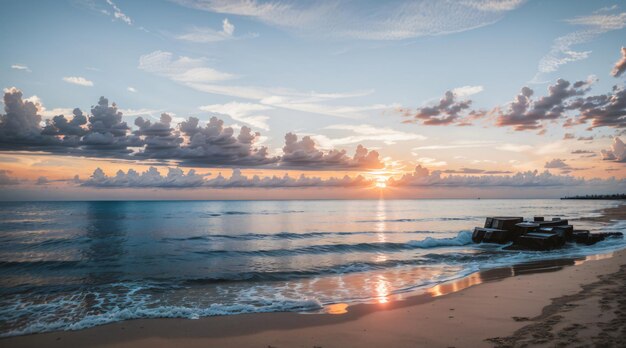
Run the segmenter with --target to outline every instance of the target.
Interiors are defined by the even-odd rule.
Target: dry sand
[[[626,250],[609,255],[602,255],[576,260],[558,260],[489,271],[472,275],[459,281],[431,288],[427,294],[415,296],[403,301],[351,306],[347,313],[339,315],[323,314],[271,313],[202,318],[198,320],[172,319],[151,319],[126,321],[73,332],[57,332],[9,338],[0,340],[0,347],[251,347],[274,348],[295,347],[436,347],[599,346],[625,346],[626,337]],[[626,204],[619,208],[606,211],[606,216],[595,220],[605,223],[612,219],[626,219]]]

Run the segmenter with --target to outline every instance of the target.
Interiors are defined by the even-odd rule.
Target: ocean
[[[561,250],[546,252],[505,251],[501,245],[474,244],[470,241],[473,226],[482,226],[486,216],[540,216],[569,218],[576,228],[597,231],[626,231],[626,223],[602,224],[576,220],[581,217],[597,216],[599,210],[617,205],[612,201],[535,200],[370,200],[302,201],[131,201],[107,202],[0,202],[0,337],[59,330],[74,330],[127,319],[170,317],[195,319],[206,316],[278,311],[319,312],[338,303],[354,304],[391,301],[422,292],[438,284],[467,276],[479,271],[541,260],[571,258],[608,253],[626,246],[624,239],[609,239],[590,247],[569,246]]]

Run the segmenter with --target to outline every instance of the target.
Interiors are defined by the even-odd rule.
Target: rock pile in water
[[[566,245],[566,243],[574,243],[588,245],[592,245],[609,237],[620,237],[624,235],[620,232],[596,233],[591,233],[587,230],[576,230],[566,219],[554,218],[548,221],[541,217],[534,217],[533,221],[526,221],[521,217],[487,217],[484,227],[476,227],[473,232],[472,239],[475,243],[483,243],[512,244],[506,247],[507,250],[550,250],[560,248]]]

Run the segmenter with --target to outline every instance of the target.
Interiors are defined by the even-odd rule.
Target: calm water
[[[198,202],[66,202],[0,203],[0,335],[5,336],[44,331],[77,329],[131,318],[160,317],[198,318],[203,316],[275,311],[314,311],[330,304],[385,301],[392,295],[416,291],[484,269],[544,258],[558,258],[608,252],[626,246],[623,239],[612,239],[587,248],[572,247],[552,252],[505,252],[501,246],[472,244],[470,229],[483,223],[486,215],[568,217],[594,216],[598,210],[616,204],[605,201],[516,200],[376,200],[370,201],[220,201]],[[577,228],[626,231],[626,224],[604,225],[573,221]]]

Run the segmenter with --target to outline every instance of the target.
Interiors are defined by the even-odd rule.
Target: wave
[[[60,298],[55,301],[40,304],[37,309],[47,314],[34,317],[22,327],[9,329],[0,333],[0,337],[6,337],[62,330],[66,331],[79,330],[100,325],[131,319],[162,318],[174,318],[197,319],[201,317],[251,313],[278,312],[290,311],[295,312],[322,310],[323,306],[317,299],[292,300],[294,299],[267,300],[257,304],[228,304],[214,303],[205,307],[151,304],[142,299],[127,302],[122,306],[118,306],[92,314],[80,312],[83,310],[81,300]],[[0,316],[15,318],[25,315],[33,315],[18,299],[14,305],[0,309]],[[67,311],[69,307],[70,313],[64,316],[53,315],[59,310]],[[90,294],[96,298],[101,297],[96,294]]]
[[[208,250],[196,251],[193,253],[209,256],[248,256],[271,257],[291,256],[305,254],[345,253],[348,252],[389,252],[418,249],[424,249],[442,247],[453,247],[466,245],[472,243],[470,231],[462,231],[456,237],[450,238],[436,238],[428,237],[420,241],[411,241],[404,243],[385,242],[346,244],[333,244],[315,245],[290,249],[243,250],[245,251],[221,250]]]
[[[358,220],[355,222],[364,223],[389,222],[423,222],[446,221],[470,221],[476,219],[473,217],[460,217],[456,218],[446,217],[440,217],[438,218],[410,218],[388,219],[382,219],[362,220]]]
[[[232,235],[222,234],[215,234],[186,237],[167,237],[160,240],[162,242],[193,241],[212,241],[218,239],[241,240],[259,240],[264,239],[277,240],[281,240],[285,239],[289,240],[306,239],[337,236],[366,235],[391,234],[435,234],[441,232],[429,231],[367,231],[345,232],[309,232],[299,233],[285,232],[270,234],[256,233],[236,234]]]

